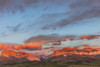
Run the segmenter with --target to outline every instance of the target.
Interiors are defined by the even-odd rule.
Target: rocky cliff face
[[[8,58],[12,56],[12,57],[19,58],[25,58],[30,61],[36,61],[34,60],[39,61],[40,61],[40,59],[34,55],[29,54],[24,52],[20,52],[11,50],[6,50],[1,52],[1,56]]]
[[[50,55],[53,56],[57,56],[62,55],[66,56],[70,54],[71,55],[75,54],[80,55],[96,55],[100,54],[100,48],[86,48],[82,49],[74,48],[64,48],[60,50],[56,50]]]

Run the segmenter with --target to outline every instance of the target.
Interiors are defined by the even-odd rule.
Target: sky
[[[62,38],[65,36],[69,37],[70,36],[74,36],[91,35],[99,35],[100,33],[100,0],[0,0],[0,43],[14,43],[21,44],[32,41],[40,42],[43,40],[52,40],[60,38]],[[89,40],[91,41],[86,40],[80,41],[82,40],[79,40],[64,42],[64,45],[69,44],[74,45],[75,44],[82,44],[84,43],[100,45],[99,44],[100,39],[96,39],[94,40]],[[71,45],[67,45],[69,46]]]

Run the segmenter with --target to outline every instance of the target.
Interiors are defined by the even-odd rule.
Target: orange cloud
[[[85,35],[84,35],[80,37],[82,38],[80,39],[87,39],[89,37]]]
[[[42,49],[42,46],[40,44],[32,43],[27,43],[27,44],[16,46],[15,45],[15,50],[16,48],[19,49],[34,49],[32,50],[38,49]]]
[[[88,36],[84,35],[79,38],[84,39],[88,39],[89,40],[94,39],[98,39],[100,36],[100,35],[92,35]]]
[[[6,44],[0,44],[0,48],[1,50],[4,49],[14,49],[18,50],[19,49],[23,49],[34,50],[38,50],[42,49],[42,47],[39,43],[35,43],[31,42],[32,43],[28,43],[21,45],[16,45],[12,44],[14,45]]]
[[[68,39],[72,41],[76,39],[74,37],[70,37],[70,38]]]
[[[4,43],[2,44],[0,44],[0,49],[10,49],[14,46],[9,44]]]

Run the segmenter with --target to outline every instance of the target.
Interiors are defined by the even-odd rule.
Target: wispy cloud
[[[56,0],[0,0],[0,11],[3,12],[7,12],[5,11],[9,12],[14,13],[17,11],[24,12],[26,8],[35,8],[39,6],[40,6],[41,3],[49,3],[47,2],[53,3],[57,5],[63,5],[61,4],[66,3],[64,2],[68,0],[61,1],[63,0],[58,0],[60,1]]]
[[[78,23],[78,22],[83,20],[95,18],[99,18],[100,16],[100,8],[99,10],[100,6],[99,4],[100,2],[99,0],[77,0],[73,1],[69,6],[70,8],[71,9],[69,13],[70,13],[69,17],[65,18],[62,19],[58,21],[53,23],[53,24],[46,26],[42,27],[44,28],[49,29],[61,28],[66,26],[70,24],[74,24]]]

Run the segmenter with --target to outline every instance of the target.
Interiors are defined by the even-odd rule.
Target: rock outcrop
[[[86,48],[82,49],[74,48],[70,48],[66,47],[68,48],[64,48],[60,50],[56,50],[50,55],[53,56],[57,56],[62,55],[66,56],[70,54],[71,55],[75,54],[80,55],[96,55],[100,54],[100,48]]]
[[[25,58],[29,60],[30,61],[36,61],[34,60],[39,61],[40,61],[40,59],[34,55],[28,54],[30,53],[21,52],[10,50],[5,50],[1,52],[1,56],[6,57],[8,58],[12,56],[12,57],[19,58]]]

